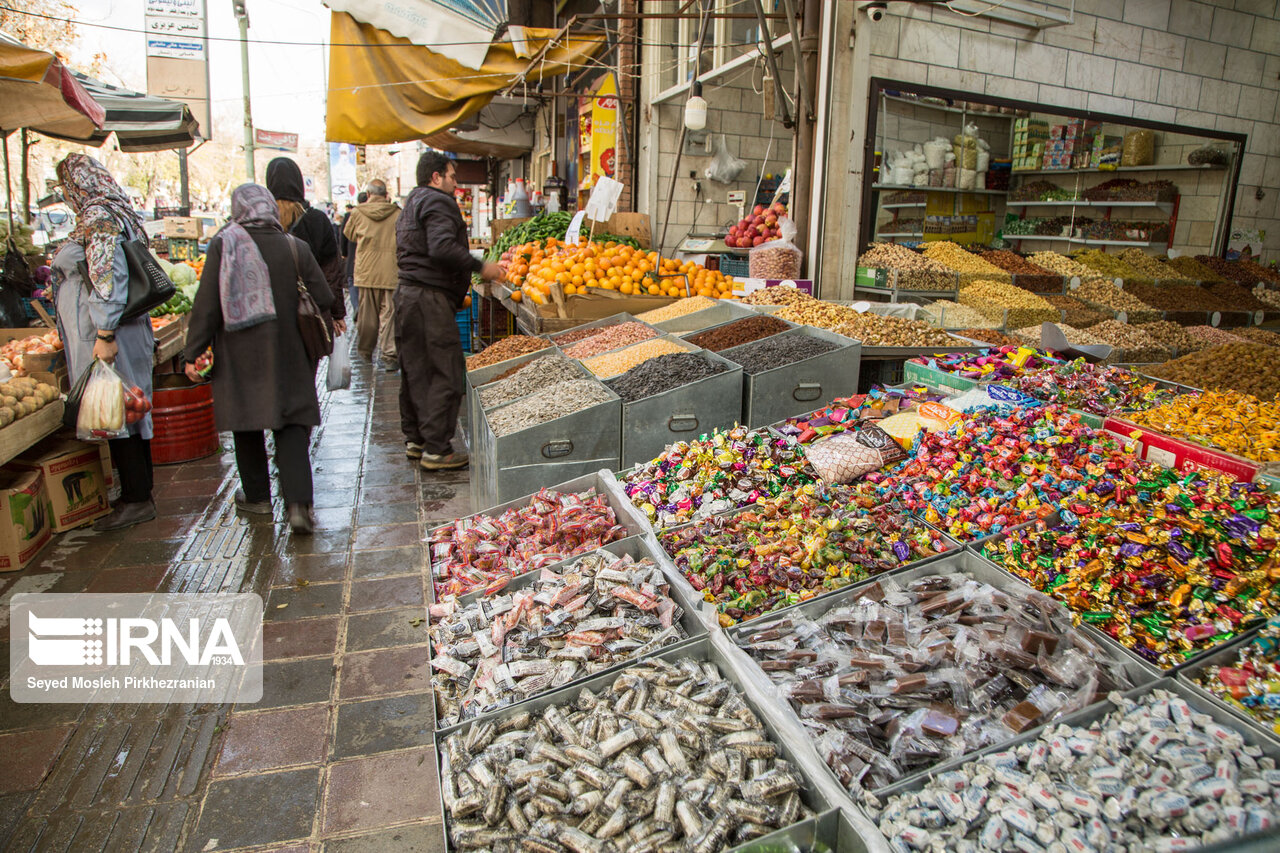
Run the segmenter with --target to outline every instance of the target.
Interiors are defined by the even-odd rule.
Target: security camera
[[[882,21],[887,11],[887,2],[866,2],[859,5],[873,23]]]

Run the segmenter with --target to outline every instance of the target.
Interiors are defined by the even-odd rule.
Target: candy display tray
[[[767,614],[758,620],[752,620],[726,629],[726,636],[750,657],[746,649],[748,636],[773,621],[795,615],[817,618],[836,608],[855,603],[864,591],[880,581],[890,580],[902,586],[924,577],[961,572],[1005,592],[1031,593],[1035,591],[1020,580],[1001,570],[971,551],[964,550],[955,554],[949,554],[878,576],[824,596]],[[1158,679],[1154,670],[1143,662],[1115,654],[1112,648],[1114,662],[1136,687]],[[950,761],[932,767],[914,771],[891,785],[872,792],[880,798],[899,786],[934,775],[942,770]],[[1023,734],[1037,734],[1047,725],[1056,725],[1061,719],[1041,724]],[[1082,638],[1097,645],[1096,638],[1087,631],[1080,631]],[[982,753],[985,749],[971,752],[956,761],[962,762]],[[833,771],[826,769],[835,785],[843,787]],[[761,677],[771,680],[752,657]],[[789,702],[780,698],[794,714]],[[1104,650],[1111,647],[1099,646]]]
[[[1170,677],[1196,664],[1207,657],[1216,653],[1225,646],[1235,642],[1244,634],[1252,632],[1260,623],[1251,622],[1240,634],[1224,642],[1201,651],[1179,664],[1169,667],[1162,666],[1141,656],[1093,625],[1081,624],[1082,629],[1109,647],[1123,652],[1125,656],[1152,670],[1159,677]],[[990,558],[979,549],[974,548],[975,554],[994,569],[1016,580],[1020,583],[1026,584],[1026,580],[1005,568]],[[1006,535],[1002,534],[985,541],[983,545],[989,544]]]
[[[734,659],[715,646],[708,635],[691,642],[668,648],[647,657],[672,661],[684,658],[715,664],[723,677],[736,687],[758,718],[783,757],[789,761],[804,781],[800,799],[816,814],[794,824],[801,837],[814,832],[817,818],[832,810],[837,804],[831,802],[813,779],[806,762],[797,760],[796,746],[781,736],[769,713],[752,691],[747,689]],[[497,722],[521,712],[539,713],[551,705],[570,706],[582,690],[598,692],[611,684],[618,677],[619,671],[609,671],[565,687],[546,693],[522,703],[486,716],[481,721]],[[452,733],[465,731],[477,721],[470,720],[452,726],[436,730],[434,736],[437,770],[443,780],[447,774],[445,742]],[[442,782],[440,808],[444,821],[446,850],[457,850],[449,836],[450,814],[445,805]],[[860,838],[866,849],[880,853],[888,849],[882,838]],[[756,839],[732,851],[767,850],[760,845],[763,839]],[[788,827],[779,831],[785,832],[792,828]],[[808,828],[798,828],[807,823]]]
[[[819,594],[809,599],[748,618],[736,624],[734,628],[755,623],[763,619],[772,618],[790,611],[794,608],[841,594],[852,588],[874,582],[878,578],[899,574],[910,569],[926,565],[964,551],[963,545],[943,531],[920,520],[921,524],[932,530],[938,530],[947,548],[945,552],[905,563],[894,568]],[[753,510],[756,504],[747,505],[711,514],[702,519],[654,531],[649,534],[653,539],[652,544],[660,560],[665,561],[673,583],[683,586],[682,594],[690,598],[702,600],[702,593],[694,588],[676,564],[674,556],[667,552],[661,543],[660,534],[672,533],[716,517],[726,517]],[[715,619],[714,605],[707,603],[708,619]]]
[[[1176,676],[1177,680],[1209,702],[1222,709],[1233,717],[1241,725],[1249,727],[1280,747],[1280,734],[1268,728],[1264,722],[1230,705],[1211,692],[1195,683],[1196,679],[1206,671],[1234,663],[1239,651],[1254,640],[1265,623],[1262,623],[1239,637],[1198,658],[1195,662],[1178,670]]]
[[[642,536],[635,535],[571,557],[546,567],[547,571],[560,575],[571,564],[590,554],[602,552],[617,556],[632,556],[637,562],[645,558],[652,559],[665,575],[670,575],[670,568],[652,553],[652,548]],[[669,576],[670,594],[683,611],[679,621],[687,636],[662,648],[662,650],[683,646],[708,634],[708,629],[699,616],[700,601],[688,601]],[[590,674],[582,676],[552,689],[559,690],[578,686],[586,679],[604,675],[632,665],[643,656],[638,655]],[[531,586],[542,576],[542,570],[534,570],[515,577],[500,591],[492,595],[508,594]],[[540,693],[521,701],[467,718],[462,723],[482,721],[495,715],[520,708],[544,694]],[[460,608],[469,606],[479,599],[489,597],[482,589],[458,598]],[[444,728],[439,722],[443,710],[433,685],[432,693],[435,710],[436,728]],[[436,644],[428,631],[428,658],[434,661]]]
[[[544,488],[564,494],[577,494],[593,488],[597,494],[603,495],[615,514],[618,524],[626,528],[628,537],[650,530],[648,521],[633,505],[607,484],[606,478],[612,475],[606,470],[579,476]],[[479,516],[498,516],[509,509],[527,507],[538,491],[495,505],[465,517],[459,521],[473,519]],[[428,588],[430,603],[436,603],[435,584],[437,577],[437,566],[428,544],[428,564],[432,582]],[[427,540],[438,531],[453,527],[455,521],[433,527],[427,531]]]
[[[971,389],[979,384],[978,380],[971,379],[933,367],[927,364],[908,360],[904,365],[903,382],[911,384],[920,384],[940,391],[962,393]],[[920,357],[927,358],[938,351],[934,349],[931,353]]]

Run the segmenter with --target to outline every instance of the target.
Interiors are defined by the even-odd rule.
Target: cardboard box
[[[71,439],[50,439],[13,461],[12,466],[37,471],[42,474],[48,498],[50,526],[54,532],[64,532],[91,522],[105,515],[110,511],[101,455],[100,445],[82,442]]]
[[[1174,438],[1118,418],[1108,417],[1102,427],[1123,442],[1127,448],[1141,459],[1180,471],[1213,470],[1227,474],[1243,482],[1252,482],[1258,475],[1262,467],[1260,463],[1222,451]]]
[[[203,221],[194,217],[173,217],[164,219],[165,237],[172,238],[201,239],[203,232]]]
[[[52,531],[49,521],[49,504],[42,474],[36,470],[14,467],[0,468],[0,571],[18,571],[30,563],[51,539]]]

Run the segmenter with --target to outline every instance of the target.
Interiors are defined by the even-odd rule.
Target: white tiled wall
[[[1102,112],[1249,135],[1233,219],[1234,228],[1265,228],[1267,259],[1280,258],[1280,55],[1280,11],[1277,0],[1076,0],[1075,23],[1038,32],[982,18],[964,18],[943,8],[893,3],[883,24],[858,26],[857,37],[870,40],[869,75],[962,89],[969,92]],[[1209,207],[1209,196],[1215,196],[1222,177],[1202,175],[1198,194],[1187,199],[1194,211]],[[1174,238],[1191,241],[1205,238],[1205,228],[1191,229],[1189,221]]]

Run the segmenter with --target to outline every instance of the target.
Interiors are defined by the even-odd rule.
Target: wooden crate
[[[51,372],[60,367],[65,368],[66,362],[65,353],[62,349],[52,353],[36,354],[30,354],[24,357],[24,371],[28,373],[39,371]],[[44,327],[31,327],[27,328],[12,328],[0,329],[0,344],[35,336],[42,336],[51,330]]]
[[[56,400],[30,415],[15,421],[6,427],[0,429],[0,464],[6,463],[24,452],[38,442],[62,427],[62,419],[65,403],[61,400]]]
[[[157,346],[153,363],[158,365],[170,360],[179,354],[185,345],[187,328],[189,323],[189,314],[183,314],[176,320],[156,331],[155,336]]]
[[[651,222],[648,214],[628,212],[617,212],[606,223],[596,223],[595,231],[608,233],[620,236],[627,236],[635,238],[643,250],[652,248]],[[590,228],[584,224],[583,233],[590,233]]]

